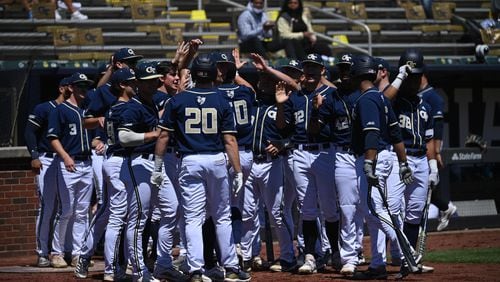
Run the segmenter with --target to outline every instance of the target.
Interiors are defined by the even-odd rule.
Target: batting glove
[[[160,171],[153,171],[152,176],[151,174],[150,180],[151,184],[156,185],[154,186],[160,187],[163,181],[164,177],[162,172]]]
[[[374,173],[375,169],[373,160],[366,160],[365,159],[363,168],[367,179],[369,186],[377,186],[379,185],[379,181],[377,176]]]
[[[399,165],[399,175],[401,180],[404,184],[408,185],[412,183],[414,179],[413,180],[413,175],[411,170],[409,167],[407,162],[400,162]]]
[[[438,170],[437,161],[436,159],[432,159],[428,161],[430,170],[429,181],[429,185],[430,183],[431,187],[435,187],[439,182],[439,174]]]
[[[232,187],[234,195],[237,196],[239,192],[243,186],[243,173],[241,172],[239,172],[235,174],[233,180]]]
[[[407,77],[410,72],[411,74],[411,67],[408,65],[403,65],[399,67],[399,72],[397,76],[397,78],[402,79],[400,80],[405,80]]]

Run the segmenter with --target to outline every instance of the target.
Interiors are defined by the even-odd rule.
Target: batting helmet
[[[217,70],[215,62],[212,58],[210,54],[206,53],[202,53],[197,56],[194,60],[191,67],[191,71],[192,77],[194,81],[201,81],[199,80],[208,81],[215,81],[217,74]]]
[[[411,73],[414,74],[423,74],[425,69],[424,58],[420,50],[415,49],[411,48],[412,49],[407,49],[400,57],[398,66],[409,65],[411,68]]]
[[[369,76],[370,80],[375,80],[377,74],[377,70],[378,66],[376,65],[374,60],[373,57],[369,56],[370,55],[361,54],[354,57],[353,63],[351,67],[351,75],[353,78],[365,75]]]

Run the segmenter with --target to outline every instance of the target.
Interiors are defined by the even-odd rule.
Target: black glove
[[[478,135],[474,134],[470,134],[466,139],[465,142],[465,147],[477,147],[481,149],[481,151],[482,151],[486,150],[487,146],[486,140],[485,142],[482,137]]]
[[[364,167],[363,167],[369,186],[377,186],[379,185],[379,181],[377,176],[375,174],[375,164],[373,160],[365,160],[364,163]]]

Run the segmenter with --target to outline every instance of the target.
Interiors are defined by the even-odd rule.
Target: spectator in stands
[[[66,0],[55,2],[57,0],[52,0],[53,3],[56,3],[55,18],[55,20],[61,20],[62,18],[57,8],[63,9],[68,11],[71,15],[71,20],[87,20],[88,16],[84,14],[82,14],[79,10],[80,7],[81,9],[81,3],[73,2],[73,0]]]
[[[277,28],[288,58],[301,60],[305,58],[306,54],[313,53],[318,53],[322,55],[331,56],[331,51],[327,44],[323,42],[318,42],[311,24],[311,15],[308,9],[304,9],[302,2],[302,0],[285,0],[278,15],[277,24]]]
[[[280,49],[280,47],[275,45],[272,41],[272,30],[275,24],[273,21],[269,21],[267,15],[264,10],[264,0],[250,0],[245,11],[241,13],[238,19],[238,34],[240,51],[244,53],[256,53],[268,59],[267,52],[274,52]]]

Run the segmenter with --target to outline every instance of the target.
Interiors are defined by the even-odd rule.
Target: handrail
[[[246,7],[246,6],[230,0],[218,0],[218,1],[232,6],[236,8],[238,8],[245,9]]]
[[[370,29],[367,25],[360,21],[354,20],[335,13],[329,12],[311,5],[305,4],[304,6],[308,7],[311,10],[328,15],[335,18],[343,20],[349,23],[363,27],[366,31],[368,36],[368,50],[358,47],[352,44],[346,43],[340,41],[327,36],[321,33],[314,32],[319,37],[331,42],[334,42],[339,44],[350,48],[363,53],[367,54],[371,56],[372,54],[372,34]]]

